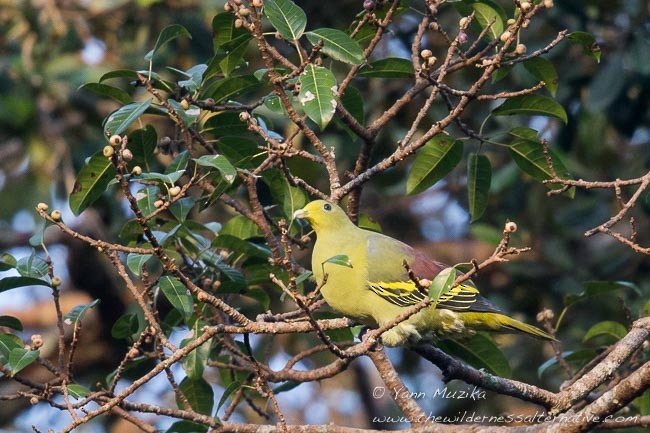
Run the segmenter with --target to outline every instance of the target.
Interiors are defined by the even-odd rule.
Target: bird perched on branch
[[[312,271],[318,283],[322,285],[325,274],[327,278],[321,289],[324,298],[332,308],[349,317],[372,327],[378,327],[393,320],[411,306],[419,303],[427,297],[415,279],[409,276],[408,268],[416,278],[432,280],[448,266],[430,259],[404,243],[390,237],[355,226],[339,206],[323,200],[315,200],[293,214],[295,218],[307,220],[317,234],[312,256]],[[471,281],[467,281],[441,294],[437,303],[422,310],[382,334],[382,343],[388,346],[399,346],[409,342],[416,342],[427,336],[446,337],[482,330],[498,332],[521,332],[534,337],[550,340],[555,338],[536,327],[516,320],[508,316],[482,296]],[[349,259],[348,263],[341,262],[345,258]]]

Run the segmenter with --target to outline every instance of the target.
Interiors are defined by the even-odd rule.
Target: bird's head
[[[297,219],[303,219],[308,221],[312,227],[317,233],[322,230],[336,230],[342,228],[347,224],[351,224],[351,222],[343,210],[337,205],[324,200],[316,200],[309,203],[303,208],[294,212],[293,217]]]

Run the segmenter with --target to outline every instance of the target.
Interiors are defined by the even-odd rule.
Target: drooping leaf
[[[19,331],[23,331],[23,326],[21,322],[18,318],[12,316],[6,315],[0,315],[0,327],[4,327],[15,330]]]
[[[587,331],[583,337],[583,343],[588,341],[594,338],[605,335],[609,337],[614,342],[619,340],[627,334],[627,330],[625,326],[618,322],[614,321],[602,321],[595,324]]]
[[[147,262],[153,258],[153,254],[141,254],[131,253],[127,255],[127,260],[126,262],[128,269],[136,275],[141,276],[143,267]]]
[[[407,194],[412,195],[422,192],[430,187],[440,180],[455,168],[463,157],[463,143],[460,141],[445,135],[438,135],[424,145],[417,154],[409,173],[407,184]]]
[[[116,170],[112,163],[99,151],[93,155],[85,166],[79,172],[69,199],[69,205],[72,211],[75,215],[79,215],[82,211],[97,200],[107,188],[109,183],[115,176]]]
[[[235,76],[218,80],[207,88],[203,93],[203,98],[211,98],[218,102],[227,101],[237,96],[254,91],[262,86],[262,83],[257,80],[253,75],[246,75],[244,76]]]
[[[81,91],[85,91],[104,98],[110,98],[118,102],[123,105],[127,105],[131,102],[131,98],[128,93],[121,89],[116,87],[100,83],[87,83],[78,88]]]
[[[5,362],[8,359],[12,350],[18,348],[23,348],[24,345],[21,339],[17,336],[13,334],[0,333],[0,355],[5,358]]]
[[[232,184],[236,177],[237,173],[236,169],[225,156],[221,155],[204,155],[200,157],[195,159],[194,159],[197,164],[201,166],[211,167],[217,169],[222,175],[226,181]]]
[[[346,88],[345,93],[341,97],[341,103],[346,110],[361,124],[364,124],[365,120],[365,114],[363,97],[358,89],[354,87],[350,86]]]
[[[163,173],[157,173],[153,172],[149,173],[142,173],[142,179],[147,180],[157,181],[168,185],[172,185],[176,183],[182,176],[185,172],[185,170],[179,170],[174,172],[162,174]]]
[[[236,18],[234,14],[225,12],[215,15],[212,21],[212,27],[214,36],[213,41],[214,51],[217,52],[221,46],[245,34],[250,34],[244,27],[236,28],[234,24]]]
[[[566,112],[562,106],[552,98],[534,94],[528,94],[513,97],[508,99],[491,113],[494,115],[537,115],[554,117],[560,119],[566,124],[568,120]]]
[[[104,124],[104,136],[108,137],[112,135],[119,135],[126,131],[130,125],[131,125],[152,105],[152,99],[150,98],[145,101],[140,103],[132,103],[124,106],[110,114],[107,118]]]
[[[593,58],[597,60],[598,64],[600,61],[601,53],[601,49],[596,41],[593,36],[588,33],[580,31],[569,33],[568,38],[569,42],[583,46],[583,52]]]
[[[174,277],[169,275],[163,275],[159,281],[159,285],[162,292],[172,305],[175,308],[181,313],[186,320],[190,318],[194,309],[192,296],[188,294],[188,291],[184,284]]]
[[[204,343],[189,353],[182,361],[183,368],[188,377],[192,379],[198,379],[202,378],[205,366],[206,366],[210,355],[211,347],[210,341]],[[192,328],[195,336],[201,333],[200,328],[207,324],[205,322],[197,321]],[[181,349],[195,340],[195,338],[186,338],[181,343]]]
[[[183,26],[179,24],[173,24],[164,28],[159,35],[156,43],[153,49],[146,54],[144,58],[147,61],[151,61],[156,52],[169,42],[179,37],[186,37],[191,39],[192,37],[188,30]]]
[[[130,162],[133,166],[138,165],[146,172],[151,170],[151,164],[155,159],[154,150],[155,152],[157,141],[157,136],[155,128],[150,125],[146,125],[144,129],[138,129],[129,134],[128,148],[132,151],[133,156],[133,160]]]
[[[8,359],[9,363],[8,364],[12,377],[25,368],[37,360],[40,355],[40,350],[29,350],[21,348],[15,348],[11,350]]]
[[[164,433],[207,433],[209,427],[201,424],[186,420],[174,422]]]
[[[555,96],[558,86],[559,79],[554,66],[549,60],[541,57],[534,57],[522,63],[524,68],[537,79],[545,82],[545,88],[550,92],[552,96]]]
[[[307,39],[314,45],[318,44],[320,40],[324,42],[321,51],[332,58],[339,61],[355,65],[363,63],[365,59],[363,52],[359,44],[344,32],[336,29],[327,28],[323,28],[312,31],[306,33]]]
[[[233,381],[227,386],[222,395],[217,405],[216,412],[216,414],[227,400],[229,396],[240,388],[241,388],[242,384],[241,382],[237,381]]]
[[[598,353],[592,349],[579,349],[581,350],[563,352],[561,355],[564,360],[572,366],[579,368],[581,367],[594,358]],[[556,355],[546,361],[538,367],[537,375],[541,378],[544,373],[552,367],[558,366],[558,361]]]
[[[456,278],[457,273],[456,269],[452,267],[447,268],[442,270],[431,282],[428,292],[429,299],[432,301],[433,305],[437,303],[441,295],[447,292],[451,289],[454,282]]]
[[[131,314],[124,314],[116,321],[111,330],[111,335],[113,338],[122,339],[130,338],[133,334],[137,332],[139,327],[138,318],[136,314],[129,313]]]
[[[336,79],[333,74],[329,69],[309,64],[300,76],[300,81],[301,85],[298,97],[299,101],[308,117],[316,123],[323,131],[333,117],[337,102],[335,96]]]
[[[468,187],[468,198],[469,210],[472,222],[480,218],[487,207],[492,171],[490,161],[485,155],[473,153],[468,157],[468,177],[467,181]]]
[[[264,13],[274,27],[285,40],[294,41],[301,37],[306,26],[307,20],[305,12],[298,6],[290,0],[264,0]]]
[[[216,137],[229,136],[237,136],[246,135],[248,132],[247,124],[239,119],[239,114],[231,111],[227,111],[223,112],[220,112],[213,115],[206,120],[203,126],[202,133],[209,133]]]
[[[169,210],[176,219],[177,220],[182,223],[186,220],[188,213],[194,208],[196,201],[191,197],[183,197],[172,204],[169,208]]]
[[[482,1],[462,2],[458,2],[453,5],[463,14],[467,16],[474,12],[474,19],[471,26],[478,32],[485,28],[490,24],[492,24],[486,35],[492,39],[498,39],[504,30],[505,13],[500,5],[490,0],[480,0]]]
[[[437,344],[441,349],[450,354],[459,357],[477,369],[484,369],[498,376],[508,378],[511,376],[511,369],[507,358],[495,343],[488,337],[482,334],[475,334],[467,339],[459,340],[445,340]]]
[[[357,77],[395,78],[409,78],[414,76],[414,70],[412,62],[409,60],[401,58],[385,58],[363,66],[359,70]]]
[[[20,258],[16,265],[16,269],[22,277],[42,278],[47,277],[49,270],[49,266],[45,259],[36,254],[36,250],[32,250],[32,253],[28,256]]]
[[[42,286],[51,287],[49,283],[43,280],[37,278],[31,277],[21,277],[13,276],[11,277],[7,277],[0,279],[0,293],[11,289],[28,286]]]
[[[186,377],[181,383],[179,387],[183,394],[187,399],[192,409],[197,412],[206,415],[211,415],[214,404],[214,396],[212,388],[203,378],[194,378]],[[182,402],[177,401],[178,407],[183,408]]]
[[[95,299],[92,303],[86,304],[77,305],[64,316],[64,320],[66,324],[72,325],[76,328],[78,323],[83,319],[88,310],[96,306],[100,301],[100,299]]]

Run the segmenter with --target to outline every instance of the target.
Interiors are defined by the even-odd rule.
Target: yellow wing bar
[[[369,289],[379,296],[395,305],[402,307],[407,307],[415,304],[423,300],[427,295],[418,290],[414,282],[410,281],[386,282],[368,282]],[[447,292],[441,295],[436,308],[444,308],[454,310],[469,310],[476,301],[479,291],[473,286],[461,284],[452,288]]]

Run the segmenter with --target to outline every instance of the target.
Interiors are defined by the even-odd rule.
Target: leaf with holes
[[[310,64],[309,63],[300,77],[300,91],[298,97],[300,103],[308,117],[316,123],[323,131],[334,115],[337,103],[335,96],[335,90],[337,83],[333,73],[328,69]]]

